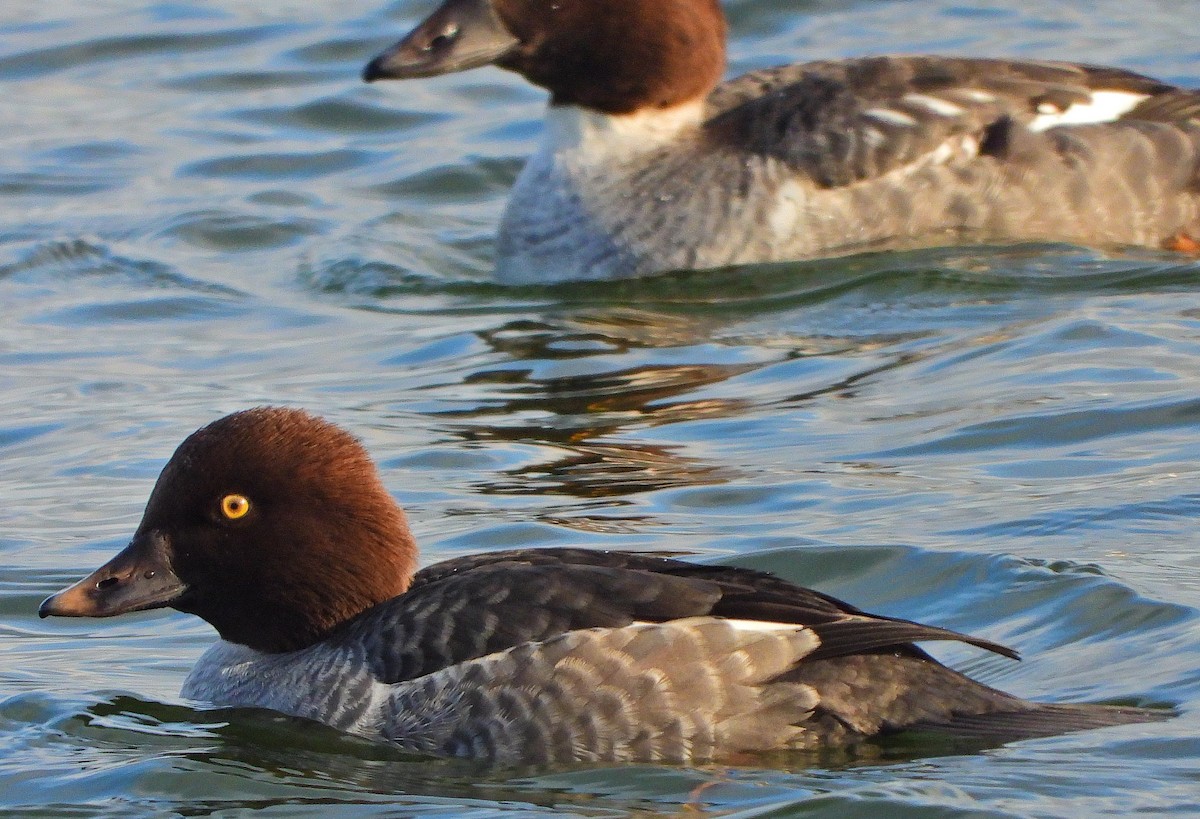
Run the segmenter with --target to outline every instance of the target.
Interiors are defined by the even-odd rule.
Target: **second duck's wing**
[[[839,187],[925,162],[945,162],[957,155],[1002,154],[1013,151],[1023,137],[1062,125],[1128,120],[1187,123],[1197,118],[1200,95],[1129,71],[1069,63],[912,56],[894,56],[808,63],[754,72],[721,85],[709,98],[711,117],[705,127],[711,138],[765,156],[771,156],[806,174],[819,187]]]

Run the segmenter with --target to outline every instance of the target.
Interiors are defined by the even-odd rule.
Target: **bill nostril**
[[[119,579],[116,577],[109,577],[96,582],[96,589],[103,591],[111,588],[119,583]]]

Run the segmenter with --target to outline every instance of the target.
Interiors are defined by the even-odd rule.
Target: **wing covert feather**
[[[732,619],[810,626],[823,642],[813,655],[821,658],[888,649],[910,657],[927,658],[913,640],[959,640],[1015,658],[1015,652],[991,642],[902,620],[871,615],[831,597],[762,572],[735,567],[708,565],[628,553],[570,549],[540,549],[490,553],[438,563],[419,573],[408,592],[365,613],[347,625],[341,637],[359,644],[377,680],[392,684],[527,643],[544,641],[572,631],[594,628],[621,628],[637,622],[660,622],[709,615]]]

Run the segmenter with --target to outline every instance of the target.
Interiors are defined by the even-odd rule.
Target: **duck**
[[[514,184],[498,228],[495,274],[502,283],[529,284],[641,277],[664,272],[824,258],[870,251],[988,243],[1059,242],[1098,247],[1143,246],[1196,254],[1200,251],[1200,93],[1127,70],[1067,62],[918,55],[891,55],[805,62],[755,71],[724,82],[727,21],[717,0],[446,0],[426,19],[363,68],[364,81],[422,78],[491,64],[516,73],[550,93],[541,141]]]
[[[960,641],[1013,659],[1017,652],[996,642],[898,618],[871,614],[833,597],[760,571],[636,553],[569,548],[527,548],[456,557],[417,570],[417,547],[405,517],[360,441],[344,429],[297,408],[256,407],[223,417],[187,436],[163,468],[129,544],[101,568],[42,602],[39,616],[104,617],[167,607],[200,617],[215,629],[220,639],[199,658],[183,683],[182,696],[207,706],[268,709],[424,755],[521,766],[595,762],[700,762],[768,751],[845,748],[882,734],[920,727],[957,734],[1020,738],[1164,719],[1163,709],[1111,705],[1035,703],[989,687],[945,666],[916,644],[923,641]]]

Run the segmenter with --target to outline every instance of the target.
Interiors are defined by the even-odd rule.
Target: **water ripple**
[[[504,288],[491,282],[492,239],[511,184],[540,138],[544,93],[496,69],[407,83],[362,85],[361,63],[428,11],[430,0],[348,9],[345,4],[113,0],[103,5],[5,0],[0,75],[0,793],[0,812],[47,816],[260,813],[266,815],[915,816],[1195,815],[1200,767],[1200,552],[1194,547],[1200,473],[1200,260],[1154,251],[1038,244],[864,253],[830,260],[668,274],[635,281]],[[1054,700],[1127,700],[1179,708],[1175,720],[988,748],[908,736],[843,754],[753,760],[742,766],[578,768],[515,773],[420,759],[267,714],[195,710],[175,701],[181,678],[213,636],[202,622],[165,612],[104,621],[37,620],[38,600],[102,562],[128,540],[161,465],[185,434],[227,411],[264,402],[306,407],[349,426],[379,458],[385,482],[406,507],[427,561],[482,550],[543,544],[680,554],[774,570],[867,607],[977,633],[1019,648],[1020,664],[952,644],[932,648],[957,668],[1024,695]],[[1116,0],[905,2],[731,0],[731,72],[797,59],[930,49],[1099,61],[1200,85],[1200,54],[1176,4]]]
[[[28,79],[104,62],[192,52],[203,52],[245,45],[281,34],[287,27],[277,25],[252,27],[222,31],[169,34],[146,34],[138,33],[107,37],[93,37],[82,41],[7,55],[0,57],[0,80]]]

